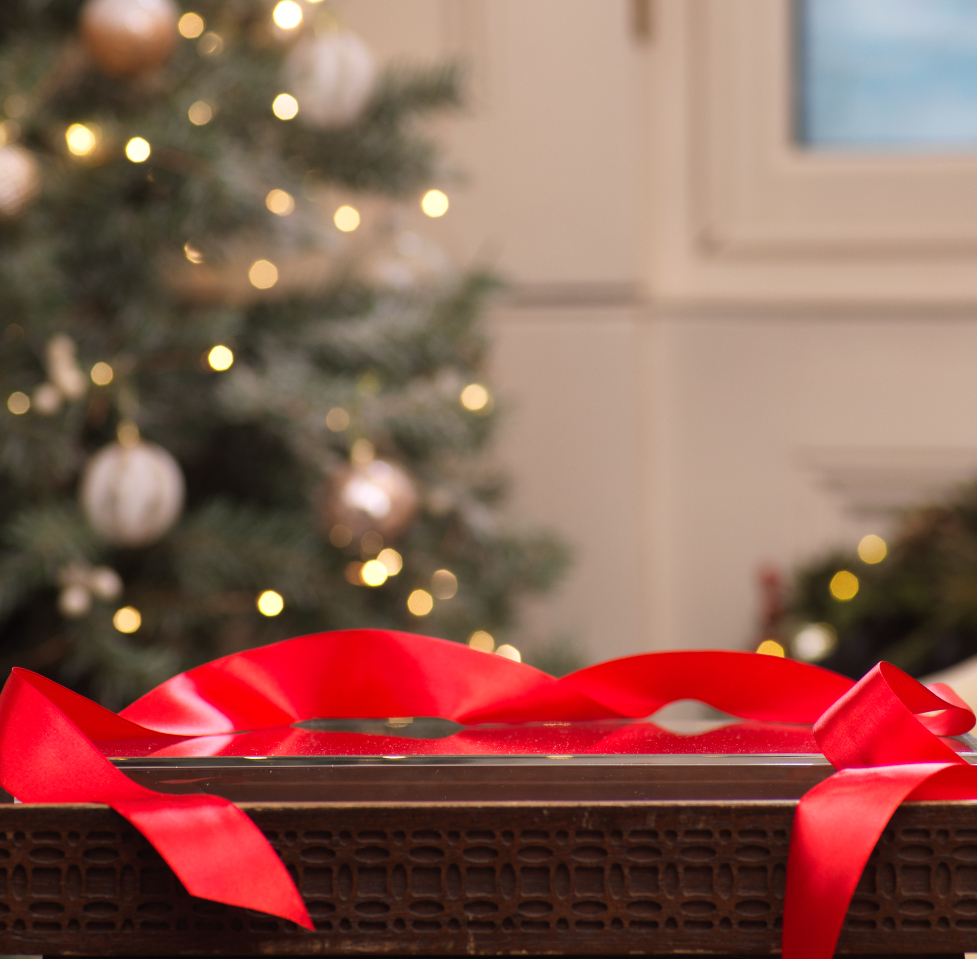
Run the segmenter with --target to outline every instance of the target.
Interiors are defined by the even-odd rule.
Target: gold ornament
[[[366,463],[355,463],[336,472],[330,480],[322,504],[322,517],[327,533],[341,526],[357,539],[372,530],[388,542],[400,535],[414,519],[419,505],[419,495],[414,481],[404,468],[396,464],[379,458]]]
[[[178,38],[177,27],[179,12],[173,0],[86,0],[79,18],[81,36],[86,48],[99,69],[109,76],[121,78],[138,76],[157,68],[167,61]]]
[[[16,143],[0,147],[0,216],[14,217],[20,214],[39,194],[41,186],[40,168],[32,152]]]
[[[139,440],[132,445],[110,444],[90,458],[82,476],[79,493],[82,508],[91,525],[108,541],[118,546],[137,547],[148,545],[162,536],[174,523],[182,510],[185,488],[183,476],[177,461],[164,448]]]
[[[300,105],[299,118],[308,125],[323,129],[341,127],[354,121],[365,107],[374,89],[376,73],[375,61],[368,47],[355,33],[347,30],[337,30],[320,37],[302,39],[291,49],[286,64],[286,84]]]

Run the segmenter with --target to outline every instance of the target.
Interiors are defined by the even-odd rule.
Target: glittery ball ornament
[[[286,64],[286,84],[300,104],[299,119],[310,126],[322,129],[342,127],[354,121],[365,107],[374,89],[376,74],[375,60],[368,47],[356,34],[346,30],[336,30],[319,37],[308,37],[301,40],[291,49]]]
[[[171,55],[178,37],[177,24],[179,12],[174,0],[86,0],[81,12],[79,22],[82,39],[87,50],[99,69],[109,76],[121,78],[133,77],[149,72],[165,63]]]
[[[82,475],[79,495],[82,508],[88,520],[97,532],[112,544],[125,547],[146,546],[160,538],[174,523],[182,510],[185,488],[182,472],[176,460],[165,450],[156,444],[140,441],[133,445],[109,444],[91,457]]]
[[[14,217],[21,213],[39,194],[41,186],[40,170],[36,159],[31,151],[17,144],[0,147],[0,217]]]
[[[346,526],[357,539],[368,531],[376,531],[386,540],[395,539],[408,527],[416,515],[419,503],[419,495],[414,481],[406,470],[397,464],[379,458],[365,464],[356,464],[343,468],[332,476],[323,503],[324,525],[328,528],[335,524]]]

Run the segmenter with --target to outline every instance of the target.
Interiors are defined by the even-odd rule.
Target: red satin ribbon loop
[[[789,859],[783,942],[783,959],[830,959],[852,894],[870,853],[895,808],[906,799],[977,798],[977,772],[937,737],[962,733],[974,726],[974,713],[947,687],[925,688],[892,665],[879,664],[858,683],[811,665],[756,654],[722,651],[652,653],[601,663],[557,680],[528,666],[441,640],[382,630],[356,630],[303,637],[225,657],[174,677],[116,715],[38,675],[15,669],[0,695],[0,784],[24,802],[105,802],[129,820],[153,844],[193,895],[272,913],[312,928],[305,907],[280,859],[248,817],[232,803],[211,795],[163,795],[136,785],[106,760],[95,742],[139,744],[140,754],[210,754],[234,732],[247,731],[246,741],[256,743],[271,729],[314,718],[439,717],[465,724],[641,718],[678,699],[694,698],[746,720],[813,724],[817,744],[839,772],[803,796],[796,813]],[[626,726],[587,748],[627,750],[631,733]],[[479,751],[479,729],[470,729],[445,748]]]

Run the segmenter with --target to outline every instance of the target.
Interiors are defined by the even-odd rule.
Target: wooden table
[[[392,757],[368,762],[246,759],[128,760],[120,763],[135,780],[165,791],[215,791],[239,802],[266,834],[291,871],[315,921],[315,933],[275,918],[192,898],[181,887],[168,867],[128,823],[105,806],[0,804],[0,953],[57,955],[462,954],[550,953],[592,955],[704,953],[754,955],[778,952],[791,821],[798,796],[832,771],[820,757],[539,757],[525,760],[421,761]],[[977,802],[909,803],[899,811],[874,852],[853,900],[839,946],[841,953],[873,955],[958,955],[977,948]]]

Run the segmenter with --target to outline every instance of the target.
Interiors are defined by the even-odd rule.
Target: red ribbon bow
[[[131,822],[153,844],[192,895],[278,915],[312,929],[303,901],[278,857],[252,821],[235,804],[213,795],[166,795],[136,785],[108,761],[95,743],[144,741],[141,752],[158,750],[195,737],[280,726],[315,718],[374,718],[394,715],[442,717],[462,724],[645,717],[677,699],[696,699],[746,720],[814,724],[816,742],[838,772],[803,796],[795,816],[789,861],[783,940],[784,959],[827,959],[832,955],[852,893],[874,845],[895,808],[906,799],[977,798],[977,772],[937,737],[964,733],[974,725],[974,713],[946,686],[926,688],[890,664],[880,664],[858,683],[811,665],[748,653],[712,651],[652,653],[601,663],[557,680],[526,665],[441,640],[381,630],[357,630],[304,637],[225,657],[166,681],[118,715],[34,673],[15,668],[0,695],[0,785],[25,802],[105,802]]]

